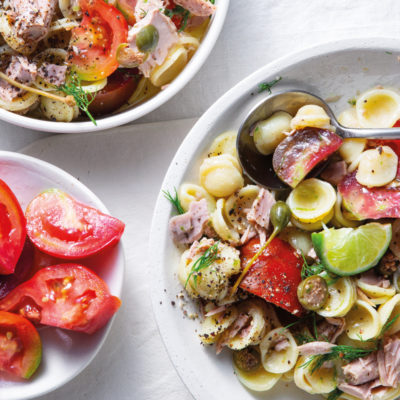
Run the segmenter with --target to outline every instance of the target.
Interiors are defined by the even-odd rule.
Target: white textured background
[[[135,127],[94,134],[54,136],[38,141],[46,135],[0,123],[0,148],[7,150],[18,150],[30,144],[25,152],[56,164],[79,178],[101,198],[112,213],[124,220],[128,225],[124,239],[127,262],[122,306],[108,340],[93,363],[77,378],[59,390],[40,399],[45,400],[123,400],[127,399],[172,400],[191,399],[190,394],[178,378],[163,347],[151,312],[146,254],[148,238],[153,207],[163,176],[174,153],[183,138],[194,122],[220,95],[251,72],[280,56],[317,44],[345,38],[387,36],[400,38],[400,2],[395,0],[259,0],[231,0],[231,7],[220,39],[206,64],[192,82],[178,95],[157,111],[137,122]]]

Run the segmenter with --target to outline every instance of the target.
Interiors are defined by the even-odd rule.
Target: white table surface
[[[45,400],[71,399],[78,400],[123,400],[128,399],[171,400],[192,399],[190,394],[175,372],[164,349],[151,312],[146,255],[153,206],[168,164],[184,136],[202,112],[230,87],[255,70],[278,57],[321,43],[345,38],[373,36],[400,37],[400,3],[396,0],[333,0],[329,2],[318,0],[261,0],[255,1],[231,0],[231,6],[223,32],[208,61],[195,78],[183,91],[153,114],[143,118],[133,126],[95,134],[52,136],[19,128],[0,122],[0,149],[17,151],[26,146],[24,152],[54,163],[79,178],[101,198],[112,213],[126,222],[127,227],[124,239],[127,263],[122,307],[104,347],[94,361],[81,375],[59,390],[40,399]]]

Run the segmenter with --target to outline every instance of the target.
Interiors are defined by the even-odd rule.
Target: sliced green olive
[[[315,275],[307,278],[300,283],[297,290],[298,299],[304,308],[315,311],[322,308],[325,304],[327,300],[328,294],[328,286],[325,280],[321,276]]]
[[[155,49],[158,43],[159,39],[159,33],[157,29],[152,25],[147,25],[142,28],[137,34],[136,39],[136,44],[139,50],[144,53],[149,52]]]
[[[249,372],[257,370],[261,364],[261,359],[259,351],[254,347],[248,347],[241,350],[235,351],[233,353],[233,361],[237,368],[245,372]]]

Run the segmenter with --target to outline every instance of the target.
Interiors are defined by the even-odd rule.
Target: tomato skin
[[[41,269],[29,280],[15,288],[7,297],[0,301],[0,310],[15,312],[20,314],[31,320],[42,324],[91,334],[103,327],[120,307],[121,301],[116,297],[111,295],[105,282],[91,270],[79,264],[59,264]]]
[[[73,28],[70,44],[69,54],[67,59],[72,71],[77,73],[81,80],[93,81],[102,79],[112,74],[119,66],[116,56],[119,45],[127,42],[128,30],[128,24],[122,13],[113,6],[106,3],[102,0],[80,0],[80,6],[83,13],[83,17],[79,27]]]
[[[137,86],[137,81],[138,73],[137,69],[128,70],[122,69],[117,69],[113,74],[109,76],[107,84],[105,88],[96,93],[94,100],[90,103],[89,110],[93,115],[103,115],[111,113],[119,108],[129,100]]]
[[[252,266],[241,283],[241,288],[260,297],[271,303],[288,311],[292,314],[298,316],[302,315],[305,311],[298,300],[297,293],[297,288],[301,280],[301,271],[303,263],[301,258],[294,248],[287,243],[278,238],[274,238],[264,252]],[[255,255],[260,248],[260,243],[258,238],[254,238],[241,248],[241,260],[243,267]]]
[[[27,225],[27,233],[30,239],[38,249],[52,256],[64,259],[72,260],[93,255],[117,243],[120,239],[126,225],[116,218],[103,213],[96,209],[79,202],[67,194],[57,189],[50,189],[35,197],[28,206],[26,211]]]
[[[129,25],[133,26],[136,22],[135,13],[135,9],[137,1],[138,0],[117,0],[117,7],[121,12],[127,21]]]
[[[0,371],[7,372],[19,377],[27,379],[31,377],[38,367],[40,363],[42,354],[42,348],[40,336],[31,322],[21,316],[0,310],[0,344]],[[19,350],[16,352],[12,351],[13,346],[17,346]],[[7,338],[7,333],[13,335]]]
[[[15,195],[6,183],[0,179],[0,275],[4,273],[4,275],[13,273],[24,245],[26,236],[26,221],[20,205]]]

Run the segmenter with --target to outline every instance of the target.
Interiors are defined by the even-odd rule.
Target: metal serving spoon
[[[285,111],[294,116],[299,108],[308,104],[320,105],[327,113],[331,120],[331,125],[336,128],[336,133],[343,138],[393,139],[400,139],[400,128],[368,129],[364,129],[348,128],[341,125],[326,102],[319,97],[306,91],[296,90],[292,90],[274,94],[264,99],[252,109],[239,129],[237,141],[237,149],[239,160],[245,174],[253,181],[257,184],[272,190],[278,190],[289,189],[289,186],[280,180],[275,173],[272,166],[272,155],[267,156],[259,153],[255,146],[253,138],[250,134],[254,124],[267,118],[277,111]],[[326,165],[326,163],[322,163],[320,167],[316,168],[312,171],[310,176],[315,176],[319,174]]]

